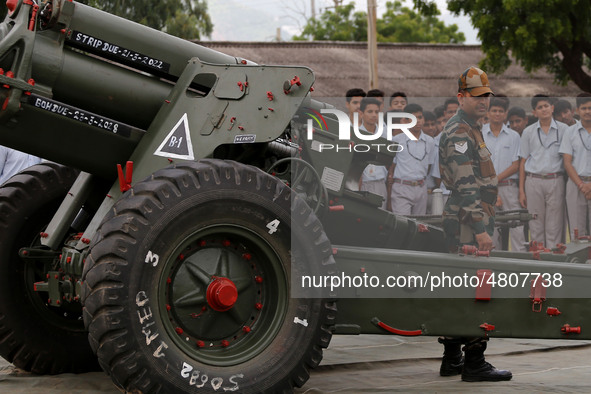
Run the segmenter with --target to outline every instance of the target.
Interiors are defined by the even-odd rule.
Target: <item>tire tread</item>
[[[208,159],[195,162],[183,162],[171,167],[159,170],[145,181],[139,183],[128,192],[133,198],[120,200],[105,218],[96,236],[84,269],[83,301],[85,305],[84,321],[90,332],[92,348],[97,351],[101,365],[108,366],[114,381],[121,389],[132,391],[139,389],[143,392],[162,392],[162,387],[144,370],[145,366],[134,363],[135,350],[127,349],[125,341],[118,328],[109,328],[108,320],[116,319],[125,300],[116,294],[125,287],[124,279],[109,275],[106,268],[122,263],[113,264],[112,257],[124,260],[124,254],[112,253],[114,244],[135,241],[136,228],[125,231],[118,230],[122,221],[131,227],[137,221],[136,226],[148,224],[150,213],[145,204],[150,203],[153,209],[164,209],[163,199],[169,194],[180,195],[186,189],[200,189],[231,183],[237,186],[251,183],[257,190],[271,193],[273,201],[293,198],[290,189],[281,182],[258,169],[235,162]],[[273,392],[291,392],[294,387],[300,387],[309,379],[309,370],[318,366],[322,358],[322,349],[328,346],[332,333],[330,326],[334,324],[336,313],[336,304],[334,300],[321,301],[320,328],[314,335],[306,355],[298,365],[274,387]],[[323,231],[322,226],[312,211],[303,200],[296,196],[292,201],[292,215],[296,215],[306,231],[315,236],[314,243],[323,253],[322,266],[327,272],[337,272],[330,243]],[[135,367],[122,366],[131,362]],[[108,303],[103,300],[112,296]]]

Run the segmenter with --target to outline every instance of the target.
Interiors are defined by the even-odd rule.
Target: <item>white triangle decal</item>
[[[189,128],[187,113],[185,113],[166,137],[154,153],[154,155],[170,158],[174,158],[188,160],[194,160],[194,155]]]

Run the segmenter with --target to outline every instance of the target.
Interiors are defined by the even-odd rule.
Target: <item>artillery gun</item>
[[[49,161],[16,175],[0,188],[0,355],[17,366],[36,373],[85,372],[102,366],[119,388],[132,392],[283,392],[305,383],[310,369],[318,365],[333,334],[438,335],[556,338],[591,338],[590,331],[581,329],[591,317],[588,284],[591,274],[588,245],[584,239],[553,250],[538,247],[527,253],[496,252],[487,257],[467,248],[459,254],[445,253],[441,228],[380,210],[380,197],[348,188],[368,162],[389,163],[395,153],[377,149],[322,152],[318,144],[356,145],[363,139],[354,133],[347,142],[339,139],[337,118],[326,114],[325,127],[309,126],[307,112],[333,108],[309,97],[315,75],[306,67],[258,65],[244,59],[228,56],[68,0],[7,0],[8,14],[0,29],[0,144],[45,158]],[[475,286],[441,286],[447,278],[489,278],[505,274],[505,287],[484,280]],[[384,285],[386,278],[400,279]]]

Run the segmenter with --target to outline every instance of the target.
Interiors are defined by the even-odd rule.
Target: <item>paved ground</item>
[[[404,392],[476,392],[495,393],[504,392],[591,392],[591,341],[570,341],[515,339],[493,339],[489,344],[487,360],[499,367],[511,369],[515,377],[509,382],[485,383],[464,383],[457,377],[444,378],[437,376],[442,346],[436,343],[435,338],[428,337],[410,338],[387,336],[364,335],[360,336],[334,336],[329,349],[325,351],[324,359],[320,367],[313,371],[310,379],[303,388],[296,390],[297,393],[381,393]],[[93,373],[78,375],[67,374],[55,376],[35,376],[18,370],[0,358],[0,393],[54,393],[83,394],[90,393],[119,393],[105,374]]]
[[[510,392],[591,392],[591,341],[530,340],[526,339],[492,339],[487,350],[487,360],[497,367],[513,370],[513,381],[489,383],[463,383],[459,377],[438,377],[442,346],[431,337],[411,338],[373,336],[345,337],[334,337],[330,349],[326,350],[324,360],[320,367],[313,372],[310,379],[298,393],[348,393],[437,392],[487,392],[491,393]]]

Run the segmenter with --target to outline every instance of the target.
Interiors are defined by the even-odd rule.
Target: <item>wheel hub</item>
[[[222,225],[209,228],[196,233],[179,246],[167,261],[163,279],[163,300],[162,307],[167,316],[165,324],[177,340],[177,344],[194,357],[202,362],[215,365],[232,365],[250,359],[264,349],[277,333],[283,321],[288,289],[281,286],[286,280],[283,269],[273,249],[256,234],[242,227]]]
[[[195,241],[177,257],[173,271],[167,281],[167,309],[176,332],[181,331],[190,341],[197,340],[209,341],[214,347],[219,346],[224,339],[233,343],[244,335],[243,327],[252,325],[256,322],[262,311],[255,306],[262,303],[264,292],[260,284],[256,280],[261,274],[254,260],[248,260],[244,255],[251,256],[251,252],[238,242],[227,239],[208,238]]]
[[[219,277],[212,281],[209,285],[206,292],[206,298],[209,306],[216,311],[223,312],[230,310],[236,302],[238,298],[238,292],[235,284],[230,279],[223,277]]]

